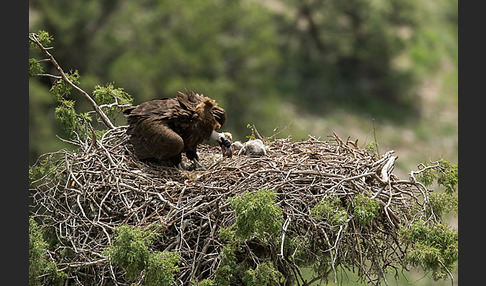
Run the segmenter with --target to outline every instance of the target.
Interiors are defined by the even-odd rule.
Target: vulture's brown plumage
[[[179,92],[176,98],[155,99],[123,110],[129,125],[127,131],[137,157],[142,160],[163,161],[172,166],[181,167],[181,154],[185,153],[188,159],[192,160],[197,168],[203,168],[198,161],[198,156],[196,151],[198,144],[211,138],[216,140],[220,145],[224,156],[231,157],[231,135],[227,133],[220,133],[216,132],[224,123],[226,119],[226,113],[224,109],[218,106],[214,100],[191,91],[185,93]]]

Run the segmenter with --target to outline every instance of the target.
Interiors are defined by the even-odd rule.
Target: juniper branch
[[[48,61],[51,62],[56,69],[59,73],[62,80],[64,81],[71,87],[83,96],[89,103],[94,110],[100,117],[102,121],[108,128],[113,129],[116,127],[113,124],[89,94],[69,80],[69,79],[61,67],[52,55],[52,54],[47,51],[51,48],[45,46],[37,39],[37,35],[34,33],[29,33],[29,41],[35,43],[48,58]],[[43,74],[43,76],[48,76],[58,78],[58,76],[53,75],[49,75]]]

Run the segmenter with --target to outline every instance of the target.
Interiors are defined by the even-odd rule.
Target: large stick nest
[[[356,142],[341,139],[335,134],[324,141],[311,137],[305,141],[296,142],[288,138],[267,142],[267,155],[258,157],[237,154],[231,158],[222,158],[218,146],[202,145],[198,150],[201,163],[208,168],[204,171],[181,171],[176,168],[141,162],[135,158],[126,134],[126,126],[108,130],[98,141],[88,138],[71,141],[80,147],[74,152],[62,150],[54,154],[57,159],[56,167],[48,174],[31,184],[31,215],[53,229],[59,243],[58,249],[48,252],[61,268],[70,273],[70,278],[83,284],[114,282],[121,285],[130,284],[123,279],[122,270],[112,266],[102,252],[114,239],[114,229],[124,224],[145,228],[154,223],[161,225],[161,235],[153,245],[154,250],[178,251],[182,257],[176,279],[178,285],[213,277],[221,259],[220,252],[223,244],[218,236],[218,230],[234,223],[235,215],[227,200],[246,191],[253,192],[263,188],[278,191],[277,202],[283,212],[283,232],[288,238],[305,237],[305,241],[314,243],[309,254],[319,258],[324,252],[329,254],[330,271],[336,275],[336,268],[357,269],[366,280],[376,283],[382,280],[386,268],[399,266],[407,250],[399,244],[398,229],[409,224],[413,219],[408,212],[413,207],[418,207],[420,216],[425,216],[428,208],[428,190],[413,177],[402,180],[392,173],[395,160],[392,150],[381,156],[357,146]],[[365,226],[356,223],[351,212],[345,223],[337,227],[326,220],[311,215],[311,209],[323,200],[339,198],[344,204],[351,201],[359,193],[380,202],[379,215]],[[275,255],[274,264],[280,271],[291,270],[297,281],[300,273],[294,261]],[[282,246],[278,245],[274,251],[278,255]]]

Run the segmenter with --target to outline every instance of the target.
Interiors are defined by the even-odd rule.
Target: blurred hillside
[[[135,104],[154,98],[175,96],[178,90],[191,89],[216,99],[229,115],[224,130],[232,132],[236,140],[244,140],[251,132],[246,126],[253,123],[264,137],[276,133],[278,137],[292,136],[296,140],[305,139],[309,135],[324,138],[336,131],[343,139],[349,136],[364,147],[376,138],[380,154],[393,149],[399,157],[397,173],[404,176],[420,162],[444,158],[457,164],[458,124],[457,106],[458,96],[457,0],[437,1],[399,0],[395,1],[375,0],[338,1],[294,0],[185,1],[167,0],[155,1],[31,0],[29,4],[29,31],[46,30],[54,37],[52,52],[65,71],[78,69],[82,88],[91,93],[96,85],[112,82],[133,96]],[[55,102],[48,92],[51,82],[44,78],[30,78],[29,156],[31,164],[43,153],[69,147],[55,137],[67,137],[54,118]],[[79,101],[77,107],[80,111],[89,109],[85,102]],[[121,116],[116,124],[126,124]]]

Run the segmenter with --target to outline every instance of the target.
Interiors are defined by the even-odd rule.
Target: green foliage
[[[36,37],[39,42],[45,47],[49,46],[49,45],[53,39],[53,37],[47,32],[43,30],[39,30],[36,34]],[[30,41],[29,42],[29,48],[40,51],[40,48],[34,43]]]
[[[225,286],[236,285],[240,275],[244,271],[244,267],[241,263],[237,263],[236,255],[236,251],[238,247],[234,241],[223,246],[220,253],[221,257],[221,262],[219,266],[215,272],[215,281],[218,286]]]
[[[282,209],[275,203],[277,192],[274,190],[261,189],[254,193],[251,193],[247,191],[242,195],[233,197],[229,201],[235,212],[235,222],[234,226],[235,233],[235,237],[240,240],[244,240],[254,236],[263,241],[267,241],[268,235],[278,236],[282,225]]]
[[[409,244],[410,248],[407,254],[407,260],[414,266],[420,266],[426,271],[432,271],[432,275],[434,279],[445,278],[449,271],[453,269],[458,258],[458,234],[457,230],[448,228],[447,226],[441,224],[437,224],[430,226],[426,224],[423,220],[417,220],[407,228],[400,229],[401,234],[405,242]]]
[[[422,164],[422,170],[416,178],[426,186],[431,186],[434,181],[437,181],[438,185],[444,187],[447,194],[452,194],[457,191],[458,177],[458,165],[451,163],[446,160],[441,160],[438,162],[439,166],[438,168],[427,168],[431,166],[426,163],[426,162]]]
[[[438,193],[431,193],[429,197],[433,212],[440,217],[448,213],[456,213],[458,210],[458,196],[457,192],[458,178],[458,166],[445,160],[440,160],[437,167],[430,166],[426,163],[422,163],[422,168],[416,178],[426,186],[430,186],[436,182],[438,186],[444,187],[444,192]]]
[[[224,227],[220,228],[218,232],[219,234],[219,238],[223,241],[234,241],[235,236],[235,232],[232,226],[228,227]]]
[[[149,248],[150,244],[157,235],[149,230],[142,230],[136,227],[123,225],[116,229],[116,236],[113,241],[112,245],[108,246],[103,252],[104,255],[109,257],[111,263],[125,270],[125,276],[127,280],[132,281],[136,280],[145,270],[145,282],[149,285],[171,285],[174,279],[174,275],[178,270],[177,264],[180,259],[180,254],[168,252],[151,252]]]
[[[75,100],[62,100],[59,106],[56,107],[55,112],[55,116],[58,121],[62,124],[67,131],[81,131],[81,135],[82,135],[86,125],[84,124],[88,121],[91,121],[91,117],[86,113],[77,113],[75,109]]]
[[[42,66],[40,61],[39,61],[34,58],[29,58],[29,77],[37,76],[38,74],[42,74],[44,73],[44,69]],[[46,47],[48,46],[53,39],[51,35],[45,31],[41,30],[35,34],[36,39],[42,44]],[[35,43],[29,40],[29,49],[33,51],[34,53],[38,53],[42,50]]]
[[[58,103],[58,105],[55,110],[55,117],[62,125],[66,130],[69,133],[73,136],[73,131],[78,132],[78,135],[83,136],[86,129],[86,123],[93,121],[88,113],[78,113],[75,107],[76,101],[68,99],[71,94],[72,88],[65,80],[59,80],[51,87],[50,91]],[[68,72],[66,75],[69,81],[75,85],[79,86],[80,82],[80,76],[77,70]]]
[[[29,286],[46,285],[64,285],[64,281],[67,276],[64,272],[58,270],[55,262],[51,262],[47,260],[46,255],[48,244],[43,237],[42,230],[31,216],[29,219]]]
[[[429,199],[433,209],[434,213],[440,217],[441,217],[446,214],[451,213],[457,213],[458,211],[458,195],[456,194],[440,193],[432,193],[429,195]]]
[[[150,252],[148,246],[152,241],[153,235],[138,228],[126,225],[123,225],[116,229],[117,234],[111,245],[105,250],[104,255],[109,256],[110,262],[122,268],[126,271],[126,278],[129,280],[135,280],[146,267],[148,263]]]
[[[445,192],[448,194],[452,194],[457,190],[458,178],[458,165],[451,163],[450,162],[446,160],[442,160],[440,163],[442,169],[441,172],[438,177],[437,182],[441,186],[445,187]]]
[[[112,103],[114,100],[120,104],[133,104],[133,98],[129,94],[125,92],[123,88],[115,88],[113,83],[108,83],[104,86],[97,85],[93,92],[93,98],[99,105]]]
[[[42,239],[42,234],[39,229],[33,218],[29,218],[29,281],[29,285],[40,285],[39,279],[38,278],[42,272],[43,268],[41,262],[45,253],[45,248],[47,247],[47,243]]]
[[[241,285],[257,286],[262,285],[277,285],[283,275],[275,269],[273,263],[269,261],[257,264],[254,268],[244,261],[238,261],[237,254],[241,250],[238,244],[239,243],[231,242],[223,246],[221,253],[221,261],[220,266],[216,269],[215,278],[216,285],[220,286]]]
[[[61,102],[67,98],[71,93],[72,88],[66,81],[62,80],[57,80],[52,86],[50,90],[56,100],[56,101]],[[80,77],[79,72],[76,70],[72,71],[71,69],[71,71],[66,73],[66,76],[70,82],[76,85],[79,85],[80,81],[79,82]]]
[[[436,179],[437,177],[437,172],[431,169],[429,169],[422,171],[417,177],[417,179],[421,182],[427,187],[431,186]],[[427,163],[424,163],[424,166],[427,167]]]
[[[155,252],[150,254],[148,258],[148,263],[147,270],[145,278],[145,285],[152,286],[170,286],[174,280],[174,274],[180,270],[177,265],[181,259],[179,254],[172,252],[164,251],[162,252]]]
[[[65,129],[70,136],[74,136],[75,131],[77,136],[84,137],[87,126],[90,125],[93,118],[90,112],[81,113],[76,110],[76,102],[73,98],[72,92],[73,86],[80,87],[80,73],[76,70],[65,73],[65,77],[54,75],[57,79],[52,85],[49,90],[53,97],[57,103],[55,110],[55,117]],[[132,104],[133,98],[121,88],[115,88],[113,83],[109,83],[104,86],[97,85],[93,93],[93,99],[99,106],[102,105],[107,113],[113,116],[117,111],[120,115],[122,108]],[[43,68],[34,57],[29,60],[29,76],[36,76],[43,72]],[[43,37],[43,44],[48,42],[45,38],[50,39],[47,32],[40,31],[39,34],[31,34],[30,37]],[[31,47],[39,47],[32,44]]]
[[[255,140],[256,138],[255,130],[255,126],[253,125],[247,124],[247,128],[250,129],[251,133],[251,134],[245,137],[250,140]]]
[[[372,140],[366,145],[365,149],[366,148],[370,153],[374,154],[378,154],[378,149],[379,145],[376,141]]]
[[[29,61],[29,76],[35,76],[44,72],[42,67],[39,62],[35,59],[34,58],[30,58]]]
[[[191,285],[196,286],[216,286],[215,281],[210,279],[206,279],[202,280],[196,283],[197,282],[191,282]]]
[[[46,155],[44,159],[40,160],[38,164],[33,166],[29,166],[29,182],[31,183],[36,180],[41,178],[48,174],[49,174],[56,168],[55,163],[52,155]]]
[[[271,262],[255,263],[246,257],[240,257],[243,250],[242,244],[255,239],[258,243],[262,243],[261,247],[267,247],[279,236],[282,225],[282,210],[275,202],[277,194],[275,190],[260,189],[254,193],[246,192],[229,200],[231,206],[235,214],[235,223],[229,227],[219,229],[219,235],[221,240],[226,242],[221,251],[221,262],[219,266],[216,270],[215,281],[217,286],[242,285],[273,285],[281,278],[281,273],[276,270]],[[261,253],[260,260],[267,261],[269,254]]]
[[[109,107],[103,109],[104,112],[114,123],[117,118],[117,116],[122,114],[123,108],[125,106],[133,104],[133,99],[131,95],[125,92],[123,88],[115,88],[114,83],[107,83],[105,86],[97,85],[93,92],[93,98],[98,105],[105,105]],[[109,105],[113,103],[117,103],[114,105]]]
[[[257,265],[256,269],[250,269],[246,270],[242,278],[244,285],[249,286],[266,286],[277,285],[278,284],[281,273],[275,270],[272,262],[266,262]]]
[[[332,198],[325,198],[322,200],[311,209],[311,215],[319,219],[324,219],[328,221],[328,223],[334,226],[337,226],[345,224],[348,218],[348,213],[342,205],[341,200],[338,198],[330,199]]]
[[[353,200],[354,208],[353,212],[354,216],[361,225],[367,225],[370,221],[374,219],[378,213],[380,205],[377,201],[370,198],[362,194],[357,194]]]

